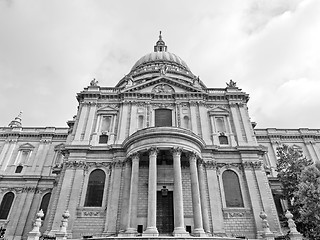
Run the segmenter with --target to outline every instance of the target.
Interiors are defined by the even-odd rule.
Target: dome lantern
[[[162,51],[166,52],[167,50],[167,45],[166,47],[164,40],[163,42],[161,32],[160,30],[159,40],[157,41],[155,46],[154,47],[154,52],[164,52]]]

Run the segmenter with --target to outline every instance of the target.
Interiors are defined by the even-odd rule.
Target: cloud
[[[319,126],[317,121],[311,117],[314,113],[310,106],[319,108],[314,99],[315,93],[320,91],[318,83],[320,76],[319,64],[320,20],[320,2],[315,0],[251,0],[239,1],[235,0],[219,1],[162,1],[160,5],[155,5],[153,1],[142,0],[134,1],[46,1],[32,0],[28,1],[14,1],[9,5],[4,1],[0,2],[0,26],[2,33],[0,40],[0,114],[0,125],[6,125],[23,109],[23,122],[25,126],[35,125],[66,126],[65,122],[77,112],[75,94],[87,86],[92,78],[97,78],[102,86],[114,86],[131,68],[140,57],[152,51],[161,29],[169,50],[185,60],[193,72],[209,87],[225,87],[225,82],[232,78],[242,89],[250,94],[249,108],[252,119],[258,122],[258,127],[282,127]],[[287,115],[292,117],[286,121],[285,109],[292,110]],[[307,94],[308,88],[312,87],[312,94]],[[305,116],[299,119],[299,111]],[[298,94],[303,88],[303,94]],[[295,111],[293,105],[297,107]]]

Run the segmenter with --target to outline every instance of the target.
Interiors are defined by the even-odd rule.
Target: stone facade
[[[77,97],[79,105],[77,114],[73,120],[68,122],[69,128],[22,128],[20,115],[8,127],[0,128],[0,164],[1,168],[0,195],[0,223],[6,226],[6,239],[25,239],[40,208],[45,208],[45,218],[41,230],[42,234],[53,235],[59,232],[62,213],[69,210],[67,233],[69,238],[80,238],[84,236],[115,236],[134,237],[138,236],[155,237],[166,235],[185,237],[227,236],[253,238],[261,238],[263,227],[259,215],[262,210],[267,214],[271,231],[278,235],[282,234],[273,196],[277,186],[273,180],[276,175],[274,170],[276,161],[275,150],[278,143],[294,144],[305,151],[308,157],[319,161],[319,130],[300,129],[296,130],[254,129],[249,117],[247,105],[249,96],[230,81],[225,88],[207,88],[179,57],[166,51],[167,47],[160,36],[153,52],[141,58],[124,78],[114,87],[101,87],[95,79]],[[49,193],[50,198],[47,202],[42,199]],[[9,207],[9,212],[4,211]]]

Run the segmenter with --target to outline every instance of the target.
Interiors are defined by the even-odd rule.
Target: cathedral
[[[284,143],[302,150],[305,156],[315,162],[320,161],[320,129],[255,129],[255,123],[250,121],[247,105],[250,96],[240,89],[232,79],[224,88],[210,88],[198,77],[194,75],[186,63],[178,56],[167,51],[167,47],[160,34],[152,52],[140,58],[133,66],[129,73],[113,87],[100,86],[95,79],[77,95],[78,109],[76,116],[68,122],[67,128],[49,127],[23,127],[20,114],[8,126],[0,128],[0,226],[6,230],[5,238],[9,240],[27,239],[39,210],[44,211],[40,231],[44,236],[53,237],[59,232],[62,215],[68,209],[67,237],[72,239],[91,238],[135,238],[158,239],[162,237],[203,239],[226,238],[238,238],[259,239],[263,233],[262,212],[266,214],[271,232],[276,236],[283,235],[278,215],[286,209],[286,203],[279,198],[281,187],[276,178],[276,147]]]

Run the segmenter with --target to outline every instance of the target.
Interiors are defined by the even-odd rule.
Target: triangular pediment
[[[61,150],[65,148],[65,144],[62,143],[57,145],[53,148],[56,150],[57,151]]]
[[[195,92],[205,92],[199,87],[193,86],[190,82],[182,80],[178,80],[165,76],[160,76],[153,79],[142,81],[142,82],[132,86],[127,87],[122,91],[125,92],[137,92],[144,93],[142,92],[149,93],[174,93]]]
[[[118,110],[118,108],[110,105],[106,105],[108,106],[104,106],[98,109],[97,112],[98,114],[101,113],[99,114],[104,113],[116,113]]]
[[[214,108],[209,111],[210,116],[211,115],[229,115],[229,111],[221,107],[216,107]]]
[[[31,150],[35,148],[32,144],[28,143],[26,143],[21,145],[20,144],[19,150]]]

